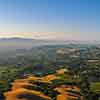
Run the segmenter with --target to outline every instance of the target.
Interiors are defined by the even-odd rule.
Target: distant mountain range
[[[22,38],[1,38],[0,41],[0,49],[7,48],[7,49],[10,48],[8,49],[13,48],[20,48],[18,49],[23,48],[31,48],[35,46],[47,45],[51,45],[62,44],[71,43],[69,41],[65,41],[55,40],[40,40],[36,39]]]
[[[36,46],[47,45],[57,45],[61,44],[59,45],[64,44],[62,45],[71,44],[99,44],[100,42],[96,41],[81,41],[67,40],[41,40],[35,39],[21,38],[0,38],[0,50],[5,49],[24,49],[22,48],[28,49]]]

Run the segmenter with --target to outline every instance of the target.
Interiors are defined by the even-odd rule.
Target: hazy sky
[[[28,38],[47,39],[64,39],[69,40],[67,39],[76,40],[100,40],[100,0],[0,0],[0,37],[24,37]]]

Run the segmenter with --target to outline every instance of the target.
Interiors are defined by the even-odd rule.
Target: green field
[[[94,82],[92,83],[91,83],[90,87],[91,91],[97,94],[100,94],[100,82]]]

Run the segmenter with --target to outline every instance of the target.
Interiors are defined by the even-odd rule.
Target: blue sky
[[[0,0],[0,37],[22,37],[46,39],[64,39],[69,40],[67,39],[78,40],[100,40],[100,16],[100,0]]]

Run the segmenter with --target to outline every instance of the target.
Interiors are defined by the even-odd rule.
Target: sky
[[[100,0],[0,0],[0,38],[11,37],[23,37],[27,38],[44,39],[48,39],[67,40],[100,40]]]

